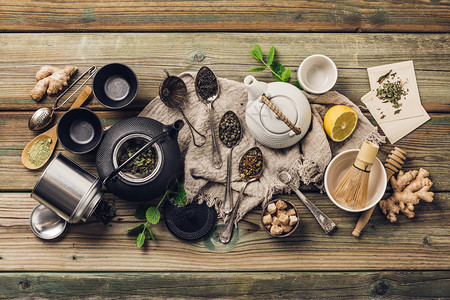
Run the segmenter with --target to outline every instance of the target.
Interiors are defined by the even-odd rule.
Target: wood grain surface
[[[34,1],[1,0],[0,8],[0,298],[39,299],[43,298],[92,299],[119,298],[234,298],[257,299],[290,298],[400,298],[450,298],[450,197],[448,168],[450,152],[450,58],[448,45],[450,40],[450,0],[363,1],[359,0],[216,1]],[[171,235],[162,221],[152,227],[158,243],[146,242],[142,250],[135,247],[136,234],[126,231],[139,224],[133,215],[138,204],[121,200],[109,193],[104,194],[107,201],[115,201],[118,216],[107,226],[93,218],[84,224],[70,225],[59,239],[44,242],[33,235],[29,226],[29,212],[38,203],[28,196],[42,172],[26,170],[19,161],[22,148],[36,135],[27,129],[28,119],[37,108],[52,105],[50,96],[38,105],[29,96],[36,71],[44,64],[59,65],[74,64],[82,71],[95,63],[98,67],[111,62],[120,62],[131,66],[139,77],[139,91],[136,101],[124,110],[110,111],[93,99],[87,106],[97,112],[104,127],[136,114],[156,95],[166,69],[173,75],[186,71],[194,72],[204,65],[209,66],[217,75],[242,82],[249,69],[260,64],[249,54],[255,43],[261,45],[265,54],[273,44],[277,50],[276,60],[293,69],[291,84],[296,78],[296,71],[303,58],[320,52],[335,60],[339,75],[335,88],[356,103],[370,89],[366,69],[373,66],[413,59],[422,102],[432,119],[396,144],[408,152],[405,170],[425,167],[431,174],[436,199],[431,203],[421,203],[415,207],[416,217],[411,220],[401,215],[396,223],[390,223],[378,207],[359,240],[350,235],[359,215],[342,211],[310,185],[301,187],[308,197],[337,223],[338,228],[331,236],[326,235],[298,198],[292,195],[276,196],[292,201],[300,211],[300,226],[293,235],[285,239],[275,239],[266,234],[260,223],[260,208],[255,209],[242,220],[230,243],[224,246],[217,237],[223,224],[220,220],[211,234],[200,241],[184,242]],[[73,155],[58,146],[57,151],[63,153],[95,174],[95,154]],[[381,147],[378,157],[383,161],[394,145],[387,144]],[[273,81],[269,72],[252,73],[261,81]]]
[[[328,56],[334,60],[338,68],[339,77],[335,88],[356,103],[361,104],[359,99],[370,90],[367,72],[368,67],[413,59],[422,102],[428,112],[450,112],[450,94],[448,84],[450,80],[450,58],[448,54],[449,34],[331,34],[273,33],[269,34],[249,33],[100,33],[86,34],[62,33],[60,34],[8,34],[0,35],[0,51],[2,55],[0,67],[0,82],[3,90],[0,96],[0,110],[34,110],[40,106],[30,99],[29,92],[35,84],[34,74],[41,66],[49,63],[62,66],[71,63],[83,71],[94,63],[99,67],[107,63],[118,62],[127,64],[135,70],[140,81],[138,95],[134,104],[126,109],[139,110],[157,95],[159,85],[165,76],[163,69],[167,69],[173,75],[187,71],[196,72],[203,65],[209,65],[218,76],[241,81],[249,74],[248,69],[262,64],[250,56],[250,51],[255,43],[260,44],[265,54],[273,44],[277,48],[276,60],[294,69],[291,78],[291,84],[296,80],[298,67],[304,58],[318,52]],[[260,80],[269,81],[274,80],[268,71],[251,73]],[[96,104],[95,109],[105,109],[100,105]],[[48,99],[43,103],[50,103],[52,99]]]
[[[158,244],[147,241],[142,249],[137,249],[135,243],[136,236],[126,231],[140,224],[133,216],[137,204],[120,200],[106,193],[105,200],[116,200],[118,218],[107,226],[94,220],[83,224],[69,225],[63,237],[50,241],[43,241],[33,235],[29,226],[29,213],[36,204],[35,200],[29,198],[29,193],[0,193],[0,271],[271,271],[333,271],[376,270],[450,270],[450,204],[449,193],[436,193],[435,202],[416,205],[417,216],[412,220],[400,215],[397,223],[392,224],[377,208],[361,239],[354,238],[351,234],[358,215],[341,211],[324,195],[312,192],[305,195],[336,222],[338,229],[329,236],[325,234],[309,211],[293,196],[278,197],[291,200],[299,208],[300,226],[294,234],[281,240],[270,237],[262,228],[260,221],[261,209],[255,209],[241,221],[229,244],[223,245],[219,240],[219,234],[223,224],[219,220],[215,232],[202,240],[194,242],[183,242],[171,235],[163,222],[151,227]]]
[[[100,1],[27,1],[20,4],[12,0],[3,0],[0,9],[0,27],[2,31],[121,31],[280,31],[295,32],[300,31],[381,32],[448,32],[450,28],[450,21],[449,1],[445,0],[417,1],[413,0],[395,1],[374,1],[346,0],[342,1],[324,0],[315,1],[297,0],[274,1],[268,0],[246,1],[242,0],[228,1],[164,1],[160,0],[146,1],[116,1],[112,0]]]
[[[198,299],[210,298],[243,299],[291,299],[295,298],[322,299],[327,290],[327,299],[346,299],[355,298],[360,299],[393,298],[397,299],[428,298],[445,298],[450,294],[449,271],[422,271],[418,272],[404,271],[386,271],[380,272],[253,272],[199,273],[195,272],[171,273],[84,273],[6,273],[0,274],[0,281],[4,283],[0,288],[0,297],[6,299],[19,297],[23,299],[50,298],[88,299],[123,298],[131,299],[140,298],[177,299],[191,297]]]

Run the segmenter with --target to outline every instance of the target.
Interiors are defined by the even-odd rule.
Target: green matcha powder
[[[43,164],[51,154],[50,150],[50,146],[52,141],[51,138],[47,138],[49,139],[42,139],[37,141],[29,148],[28,153],[28,157],[30,162],[35,166],[39,166]]]

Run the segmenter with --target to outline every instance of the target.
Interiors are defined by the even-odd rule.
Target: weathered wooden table
[[[201,297],[306,298],[389,297],[450,297],[450,216],[448,159],[450,146],[450,59],[449,46],[450,13],[448,0],[412,1],[306,1],[302,0],[272,1],[101,1],[97,2],[23,1],[2,0],[0,8],[0,252],[0,298],[29,297],[57,298],[70,297]],[[99,115],[104,127],[136,114],[155,96],[165,68],[172,74],[187,71],[196,71],[203,65],[209,65],[219,76],[241,81],[257,63],[248,53],[256,42],[266,51],[276,44],[278,61],[295,69],[306,56],[316,53],[325,54],[334,60],[340,72],[335,89],[359,104],[359,98],[369,90],[366,67],[413,59],[423,105],[432,119],[396,144],[408,151],[407,170],[423,167],[431,172],[435,202],[417,205],[414,220],[401,215],[397,223],[391,224],[377,207],[360,240],[350,235],[358,216],[339,210],[326,197],[310,187],[302,187],[308,197],[337,223],[340,229],[328,237],[297,198],[288,196],[298,206],[302,218],[300,227],[291,237],[281,240],[270,238],[262,229],[259,222],[260,209],[256,209],[244,218],[230,245],[222,245],[215,234],[202,241],[187,243],[173,237],[162,222],[153,228],[159,244],[148,243],[141,250],[135,247],[135,236],[127,234],[127,229],[139,224],[133,216],[136,204],[125,202],[106,192],[106,199],[116,199],[118,217],[108,225],[95,222],[69,227],[63,238],[53,241],[43,241],[35,237],[29,228],[29,213],[37,203],[28,196],[42,171],[29,171],[19,162],[22,149],[35,134],[27,129],[27,121],[32,112],[43,105],[34,103],[28,94],[33,85],[35,71],[43,64],[65,65],[69,63],[84,69],[93,64],[100,66],[110,62],[120,62],[131,65],[141,82],[137,101],[125,110],[110,111],[93,101],[87,106]],[[72,155],[58,146],[57,152],[62,152],[94,173],[94,155]],[[379,158],[384,160],[393,146],[387,143],[380,150]],[[270,73],[257,73],[259,80],[272,81]]]

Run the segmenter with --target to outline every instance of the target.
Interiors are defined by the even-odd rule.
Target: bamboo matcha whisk
[[[378,145],[368,141],[364,141],[354,163],[344,177],[339,183],[332,193],[333,198],[338,202],[353,209],[360,209],[365,207],[367,199],[368,183],[371,169],[379,149]]]
[[[385,167],[388,183],[390,178],[401,169],[406,159],[406,153],[402,148],[395,147],[388,156],[384,165]],[[376,205],[370,209],[363,212],[358,220],[354,230],[353,229],[352,236],[359,237],[361,232],[370,219],[376,206]]]

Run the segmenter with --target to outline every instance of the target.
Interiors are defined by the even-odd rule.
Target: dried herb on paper
[[[397,109],[395,113],[396,114],[400,113],[402,104],[400,101],[406,99],[406,95],[408,94],[408,90],[405,90],[404,86],[407,82],[403,82],[401,78],[398,77],[396,73],[391,74],[392,70],[387,73],[379,78],[377,82],[383,84],[376,90],[377,92],[376,97],[382,101],[382,103],[386,103],[390,102],[393,108]]]

